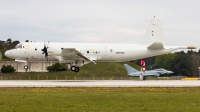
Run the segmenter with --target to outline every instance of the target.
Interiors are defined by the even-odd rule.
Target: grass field
[[[117,112],[139,112],[143,111],[152,112],[196,112],[200,110],[200,87],[195,87],[193,88],[0,88],[0,111],[3,112]]]
[[[22,73],[18,72],[8,74],[0,73],[0,77],[3,77],[2,80],[38,80],[38,76],[40,80],[46,80],[48,76],[48,80],[56,80],[57,77],[57,80],[75,80],[75,75],[78,79],[78,77],[81,78],[76,80],[83,80],[85,76],[86,77],[90,77],[91,78],[87,80],[93,80],[93,77],[98,77],[98,80],[102,79],[102,77],[106,77],[105,81],[106,80],[108,80],[112,77],[118,77],[118,81],[119,79],[120,81],[121,77],[129,77],[125,68],[123,64],[126,63],[127,63],[137,69],[141,68],[134,63],[132,62],[122,62],[116,63],[112,62],[108,63],[102,62],[100,62],[95,65],[94,65],[91,63],[85,65],[80,67],[80,71],[77,73],[70,70],[59,72],[27,72]]]

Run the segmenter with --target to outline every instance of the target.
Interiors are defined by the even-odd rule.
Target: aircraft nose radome
[[[4,53],[6,57],[12,58],[13,56],[12,52],[9,50]]]
[[[3,54],[6,56],[8,56],[9,52],[10,51],[7,51]]]

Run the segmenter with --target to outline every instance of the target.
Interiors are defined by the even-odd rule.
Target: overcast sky
[[[200,47],[200,0],[0,0],[0,40],[6,40],[10,38],[14,40],[18,40],[22,42],[26,40],[35,41],[68,42],[89,42],[112,43],[118,43],[125,40],[131,40],[143,36],[149,24],[149,21],[155,16],[161,20],[164,32],[166,43],[166,45],[181,46],[193,45],[199,47]]]

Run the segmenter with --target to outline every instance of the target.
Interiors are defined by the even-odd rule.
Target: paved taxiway
[[[93,80],[95,81],[87,80],[1,80],[0,83],[0,87],[200,87],[200,80],[192,81],[173,80],[159,80],[141,81],[123,80]]]

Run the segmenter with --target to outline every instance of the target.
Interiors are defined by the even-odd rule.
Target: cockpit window
[[[14,47],[17,49],[22,49],[22,44],[18,44]]]

